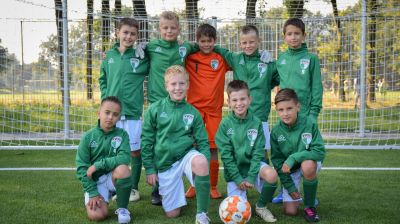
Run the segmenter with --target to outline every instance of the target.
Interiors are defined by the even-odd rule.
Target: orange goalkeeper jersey
[[[214,114],[218,116],[221,116],[224,99],[224,95],[225,73],[231,69],[221,55],[213,52],[206,55],[198,52],[188,56],[186,63],[186,68],[189,75],[190,84],[187,96],[187,101],[200,110],[206,113]]]

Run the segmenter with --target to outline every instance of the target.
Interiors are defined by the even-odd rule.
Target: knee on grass
[[[179,216],[180,214],[180,208],[178,208],[171,211],[167,212],[165,212],[165,213],[168,218],[175,218]]]
[[[108,207],[106,206],[101,207],[103,208],[98,208],[95,210],[90,210],[88,209],[87,213],[89,220],[94,221],[100,221],[105,220],[108,216]]]

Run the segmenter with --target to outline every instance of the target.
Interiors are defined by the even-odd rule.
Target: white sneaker
[[[210,222],[210,220],[206,213],[202,212],[204,213],[200,213],[196,215],[196,224],[209,224]]]
[[[258,207],[256,204],[256,214],[264,220],[264,221],[269,222],[276,222],[277,220],[273,215],[267,208],[268,207]]]
[[[115,211],[115,214],[119,215],[118,216],[118,223],[122,224],[126,224],[130,222],[131,218],[130,216],[130,212],[126,209],[124,208],[119,208]]]
[[[140,200],[140,195],[138,190],[134,189],[132,189],[130,194],[129,201],[131,202],[135,202]]]

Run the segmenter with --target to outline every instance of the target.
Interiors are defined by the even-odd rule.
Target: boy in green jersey
[[[325,150],[324,143],[318,128],[317,123],[313,122],[311,117],[299,113],[300,109],[300,105],[295,91],[291,89],[281,89],[275,97],[275,102],[276,110],[280,118],[278,122],[273,128],[271,132],[271,160],[278,173],[281,182],[283,186],[283,210],[286,215],[296,215],[301,200],[300,191],[300,186],[301,178],[303,179],[304,203],[305,219],[309,222],[318,222],[319,218],[316,212],[315,205],[315,201],[318,183],[317,174],[321,167],[321,164],[325,157]]]
[[[215,52],[221,54],[233,71],[233,80],[241,80],[248,83],[250,94],[253,99],[249,108],[257,118],[261,120],[263,125],[263,130],[265,138],[265,145],[264,147],[266,150],[270,148],[269,137],[268,118],[271,106],[271,91],[275,86],[279,85],[279,78],[275,63],[270,57],[267,51],[263,51],[259,52],[259,47],[261,43],[257,27],[250,25],[246,25],[241,28],[240,37],[240,47],[243,51],[241,52],[234,53],[216,46],[215,48]],[[268,160],[267,151],[265,153],[266,160]]]
[[[317,55],[308,52],[307,46],[304,42],[306,36],[305,29],[305,25],[301,19],[295,18],[291,18],[286,21],[283,28],[284,40],[288,47],[286,51],[280,54],[276,63],[280,79],[280,89],[289,88],[295,90],[301,106],[300,113],[311,117],[314,122],[317,122],[317,119],[322,107],[323,88],[322,86],[320,66],[319,59]]]
[[[215,140],[218,148],[221,153],[221,159],[224,165],[224,176],[227,182],[227,192],[228,196],[237,195],[247,198],[246,194],[247,190],[254,188],[261,193],[256,205],[256,214],[262,218],[265,222],[275,222],[276,218],[272,214],[266,207],[267,203],[271,202],[276,187],[277,173],[264,159],[264,152],[265,140],[262,123],[248,108],[251,103],[252,99],[246,82],[239,80],[234,80],[228,84],[227,90],[229,106],[233,112],[231,113],[221,121]]]
[[[183,66],[175,65],[167,69],[165,73],[165,86],[169,96],[150,105],[145,115],[142,136],[142,149],[143,164],[146,171],[147,183],[154,186],[158,180],[159,186],[159,191],[162,197],[162,205],[167,217],[173,218],[179,216],[182,207],[187,204],[185,197],[184,187],[182,176],[186,176],[192,186],[195,186],[197,195],[197,208],[196,223],[201,224],[208,224],[210,220],[207,215],[207,211],[210,200],[210,186],[209,165],[210,153],[207,133],[201,116],[197,110],[185,100],[187,91],[189,87],[189,78]]]
[[[130,201],[138,201],[140,197],[138,189],[138,185],[141,173],[142,163],[140,152],[140,140],[142,124],[141,118],[142,114],[144,99],[143,88],[143,84],[145,77],[148,73],[149,69],[149,61],[147,57],[142,58],[138,57],[133,45],[136,41],[138,37],[139,24],[135,19],[129,18],[122,18],[119,23],[116,31],[119,42],[114,45],[113,49],[107,52],[106,56],[102,63],[99,81],[101,93],[101,100],[108,96],[117,96],[122,103],[122,107],[120,119],[117,123],[117,127],[123,128],[129,134],[132,161],[131,165],[133,186],[131,192]]]
[[[288,47],[286,51],[280,54],[276,63],[280,79],[280,88],[290,88],[296,91],[301,106],[300,113],[306,116],[310,116],[313,122],[317,122],[318,116],[322,107],[323,89],[322,85],[319,60],[317,56],[308,52],[307,46],[304,42],[306,36],[305,29],[305,25],[301,19],[295,18],[291,18],[286,21],[283,28],[284,40]],[[274,203],[282,203],[282,195],[281,192],[273,200]]]
[[[117,97],[112,96],[103,98],[98,115],[98,125],[87,132],[82,137],[76,155],[76,163],[77,171],[76,175],[81,182],[84,189],[84,197],[87,214],[89,219],[94,221],[98,221],[106,219],[108,215],[108,203],[112,192],[116,192],[118,197],[116,214],[118,214],[118,223],[129,223],[131,219],[129,211],[127,209],[132,184],[131,177],[131,172],[128,166],[131,161],[130,152],[129,139],[128,135],[124,130],[117,127],[115,125],[119,119],[121,110],[121,104]]]

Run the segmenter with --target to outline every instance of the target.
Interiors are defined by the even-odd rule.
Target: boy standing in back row
[[[149,67],[149,62],[147,57],[142,59],[136,56],[136,49],[132,48],[138,37],[139,24],[135,19],[129,18],[124,18],[120,20],[117,29],[117,36],[119,40],[110,51],[107,52],[106,56],[101,65],[100,76],[99,81],[101,93],[101,100],[108,96],[115,96],[120,100],[122,104],[120,120],[116,123],[117,127],[122,128],[128,133],[132,160],[131,164],[132,176],[132,188],[129,201],[138,201],[140,197],[138,189],[138,184],[140,179],[142,167],[140,140],[142,125],[141,119],[144,101],[143,84],[145,77],[148,73]]]
[[[210,182],[211,186],[210,193],[212,199],[221,198],[221,194],[217,188],[219,168],[218,155],[218,151],[214,139],[220,122],[222,118],[222,110],[224,97],[225,74],[229,69],[229,67],[221,55],[213,52],[215,44],[217,40],[217,34],[215,28],[208,24],[202,24],[197,28],[196,35],[197,43],[199,46],[200,51],[196,53],[189,55],[186,62],[186,68],[189,74],[189,88],[187,97],[187,101],[195,107],[200,113],[203,119],[208,135],[210,146],[211,157],[210,160]],[[190,187],[186,194],[187,199],[195,196],[195,187]]]

